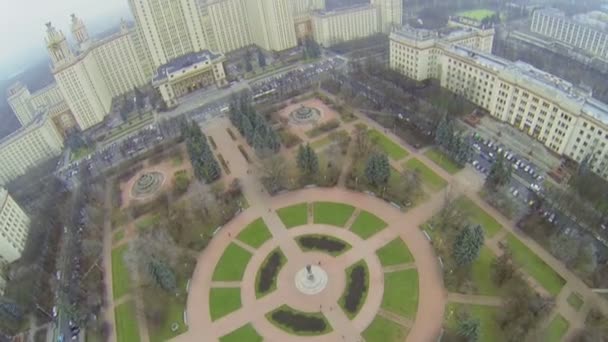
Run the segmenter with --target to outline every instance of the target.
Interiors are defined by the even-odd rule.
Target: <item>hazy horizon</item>
[[[33,64],[46,58],[46,52],[44,44],[45,32],[45,23],[49,21],[69,37],[70,14],[74,13],[83,19],[91,32],[99,32],[118,24],[121,16],[126,17],[129,13],[127,0],[106,0],[102,2],[89,0],[58,0],[49,2],[48,0],[22,0],[18,1],[0,1],[0,11],[3,15],[0,21],[0,29],[3,33],[0,37],[0,44],[3,48],[0,54],[0,80],[10,79],[23,71]],[[10,31],[14,34],[5,34]]]

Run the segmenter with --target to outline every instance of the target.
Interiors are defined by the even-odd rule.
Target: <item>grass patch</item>
[[[259,248],[263,243],[273,237],[269,230],[262,218],[258,218],[247,226],[237,237],[241,241],[255,248]]]
[[[115,321],[116,327],[117,341],[122,342],[127,342],[140,341],[140,338],[134,303],[132,299],[115,307]]]
[[[302,203],[282,208],[277,210],[277,213],[286,228],[292,228],[298,226],[307,224],[308,220],[308,203]]]
[[[396,160],[400,160],[408,156],[409,154],[405,149],[398,144],[394,142],[386,136],[380,132],[374,129],[369,131],[369,135],[376,143],[391,159]]]
[[[113,296],[115,301],[130,291],[130,273],[124,262],[124,256],[127,251],[129,246],[126,244],[112,250],[112,282]]]
[[[78,149],[71,152],[70,157],[70,161],[76,161],[81,159],[87,156],[93,152],[94,152],[94,148],[92,147],[84,147]]]
[[[485,237],[490,238],[500,231],[502,229],[502,225],[495,219],[472,201],[466,196],[462,196],[456,200],[456,204],[459,209],[469,215],[468,220],[473,224],[479,224],[483,228]]]
[[[512,234],[507,235],[507,243],[513,255],[514,261],[521,265],[526,272],[531,276],[544,288],[553,296],[557,296],[561,290],[565,283],[565,280],[560,276],[548,265]]]
[[[410,319],[414,319],[418,308],[419,292],[419,278],[417,270],[412,269],[394,272],[385,273],[384,278],[384,292],[382,300],[381,307],[386,310]]]
[[[184,321],[184,313],[186,306],[187,290],[186,288],[187,284],[185,279],[182,279],[179,285],[180,292],[179,296],[165,294],[168,298],[166,309],[166,317],[161,326],[155,329],[148,322],[148,327],[150,331],[150,342],[160,342],[169,340],[176,336],[184,333],[189,329]],[[179,326],[176,331],[171,331],[171,325],[176,322]]]
[[[140,230],[145,230],[155,225],[159,222],[161,218],[160,214],[148,214],[143,217],[135,222],[135,226]]]
[[[125,234],[124,230],[119,230],[121,231],[117,231],[112,237],[113,244],[117,244],[119,242],[124,238]]]
[[[328,145],[332,142],[332,139],[328,136],[327,136],[310,143],[310,145],[311,147],[316,150],[324,147]]]
[[[370,325],[366,329],[362,334],[363,337],[366,342],[383,342],[400,341],[404,341],[408,333],[408,329],[381,316],[377,315]]]
[[[247,324],[232,332],[228,334],[221,337],[219,342],[262,342],[263,338],[258,334],[251,324]]]
[[[378,217],[373,214],[366,211],[361,211],[353,223],[350,229],[351,231],[363,239],[367,239],[378,232],[387,227],[387,223]]]
[[[233,243],[231,243],[225,250],[216,266],[212,277],[213,281],[241,281],[246,267],[252,255],[248,251]]]
[[[416,158],[412,158],[405,163],[404,166],[405,169],[418,172],[424,185],[433,192],[436,192],[446,187],[448,182],[438,175],[431,169],[422,162]]]
[[[348,220],[352,215],[354,211],[354,207],[346,204],[330,202],[315,202],[313,207],[314,217],[314,224],[326,224],[340,227],[344,227]]]
[[[473,10],[458,12],[457,15],[463,17],[479,21],[481,21],[486,18],[489,17],[493,16],[496,12],[486,9],[477,9]]]
[[[567,331],[570,325],[568,321],[561,315],[557,314],[552,320],[545,330],[544,335],[544,341],[549,342],[560,342],[563,338]]]
[[[178,167],[178,166],[182,165],[183,161],[183,155],[180,153],[172,157],[172,164],[174,167]]]
[[[479,256],[472,265],[471,277],[476,289],[475,293],[479,295],[496,296],[500,296],[500,290],[494,283],[491,278],[491,274],[492,264],[495,259],[494,255],[488,247],[484,246],[481,250]]]
[[[577,311],[579,311],[582,306],[584,302],[580,294],[576,293],[577,292],[573,292],[568,296],[567,301],[571,307],[575,309]]]
[[[451,330],[456,329],[457,325],[457,312],[460,310],[464,310],[468,311],[472,318],[478,319],[480,323],[480,330],[479,341],[488,341],[497,342],[504,341],[504,338],[500,328],[497,323],[495,317],[496,312],[501,309],[499,307],[495,307],[479,305],[474,305],[450,303],[447,306],[445,311],[447,328]]]
[[[383,267],[389,266],[414,262],[414,259],[406,244],[405,244],[401,238],[396,238],[381,248],[377,250],[376,254],[377,254]]]
[[[240,288],[212,288],[210,292],[209,305],[210,314],[212,321],[214,321],[231,313],[237,310],[242,307],[241,300]]]
[[[425,152],[424,155],[431,160],[440,167],[450,174],[454,174],[463,169],[448,156],[438,149],[432,148]]]

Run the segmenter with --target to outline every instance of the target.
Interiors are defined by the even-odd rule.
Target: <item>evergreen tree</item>
[[[258,50],[258,63],[261,68],[264,68],[267,64],[266,60],[266,56],[264,54],[261,50]]]
[[[309,175],[313,175],[317,173],[319,169],[318,159],[317,155],[313,149],[312,149],[308,143],[306,146],[300,145],[298,152],[297,159],[297,166],[304,174]]]
[[[484,235],[481,226],[477,225],[475,226],[466,226],[458,235],[454,243],[453,252],[456,263],[460,266],[467,266],[472,264],[477,258],[484,243]]]
[[[246,140],[249,145],[252,145],[253,141],[253,138],[255,133],[254,128],[251,122],[247,116],[241,114],[240,116],[241,124],[241,128],[240,133],[244,136]]]
[[[375,153],[369,158],[366,166],[365,173],[367,179],[369,183],[377,187],[381,186],[386,185],[390,176],[390,165],[386,154],[380,153]]]
[[[153,258],[149,263],[148,267],[151,275],[157,285],[164,290],[170,293],[175,293],[177,286],[175,275],[172,271],[167,264],[155,258]]]
[[[304,145],[300,144],[298,150],[298,152],[296,158],[296,162],[297,166],[300,170],[304,172],[307,168],[307,156],[306,149]]]
[[[511,177],[511,168],[510,164],[506,160],[503,154],[498,154],[497,158],[491,168],[487,178],[486,177],[485,186],[494,191],[498,190],[501,187],[506,185],[510,183]]]
[[[250,50],[248,49],[247,48],[244,58],[245,68],[247,72],[251,72],[253,69],[252,62],[251,64],[252,55]]]
[[[458,335],[464,338],[468,342],[475,342],[479,340],[480,330],[480,325],[479,320],[468,317],[465,318],[458,321],[457,331]]]
[[[280,139],[278,135],[275,131],[270,130],[267,135],[266,144],[267,148],[274,152],[278,152],[280,149]]]
[[[263,152],[266,148],[265,138],[262,132],[262,130],[259,130],[255,132],[252,143],[252,147],[259,153]]]

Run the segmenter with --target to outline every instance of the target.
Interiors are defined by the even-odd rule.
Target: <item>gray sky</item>
[[[120,18],[103,18],[110,14],[129,11],[127,0],[0,0],[0,78],[4,78],[8,72],[14,72],[26,66],[24,61],[44,51],[44,42],[45,30],[44,23],[51,21],[57,28],[62,30],[66,35],[70,35],[68,27],[71,13],[75,13],[84,20],[85,24],[92,23],[99,27],[107,22],[107,27],[111,27],[118,23]]]

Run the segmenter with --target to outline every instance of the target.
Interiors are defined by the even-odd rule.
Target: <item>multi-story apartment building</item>
[[[47,112],[40,112],[31,123],[0,140],[0,175],[0,184],[5,184],[10,181],[23,174],[30,168],[61,154],[63,146],[63,138],[50,117]]]
[[[226,83],[226,79],[223,63],[225,59],[224,55],[205,50],[200,52],[188,54],[175,59],[168,63],[158,68],[157,73],[153,80],[153,86],[159,89],[161,96],[168,106],[173,106],[177,104],[177,99],[195,90],[203,88],[213,84],[222,86]]]
[[[326,5],[324,0],[289,0],[294,21],[296,36],[299,41],[313,36],[312,28],[311,15],[314,11],[320,10],[324,10]]]
[[[294,21],[291,8],[288,1],[284,0],[245,0],[248,21],[253,43],[266,50],[271,51],[281,51],[296,47],[297,43]]]
[[[30,220],[26,213],[22,209],[12,198],[8,192],[4,188],[0,188],[0,265],[5,265],[19,259],[25,246],[29,230]]]
[[[399,71],[410,78],[420,81],[431,78],[439,79],[440,67],[440,58],[442,54],[442,47],[446,44],[456,44],[470,47],[480,51],[490,53],[493,45],[494,29],[458,28],[448,28],[437,31],[405,27],[391,35],[390,44],[390,54],[391,52],[390,64],[391,68]]]
[[[380,32],[380,25],[379,8],[370,4],[363,4],[337,10],[327,11],[316,11],[311,15],[312,19],[313,35],[316,42],[323,46],[330,46],[341,42],[366,37]]]
[[[548,148],[561,155],[567,156],[579,162],[588,155],[593,155],[592,170],[608,179],[608,106],[593,98],[590,91],[578,88],[559,78],[520,61],[513,62],[497,57],[470,44],[472,41],[453,41],[436,39],[434,44],[426,54],[429,31],[409,29],[391,33],[390,58],[392,67],[402,73],[418,80],[433,78],[439,79],[441,86],[461,95],[488,111],[494,118],[508,123],[540,141]],[[420,65],[434,65],[428,73],[415,70]]]
[[[530,28],[531,32],[538,34],[551,39],[567,48],[577,48],[587,53],[604,61],[608,61],[608,16],[601,12],[593,12],[572,17],[568,17],[561,11],[551,8],[546,8],[534,11]]]
[[[395,28],[400,28],[403,24],[403,0],[370,0],[372,5],[379,8],[380,24],[380,31],[384,33],[389,33]]]

